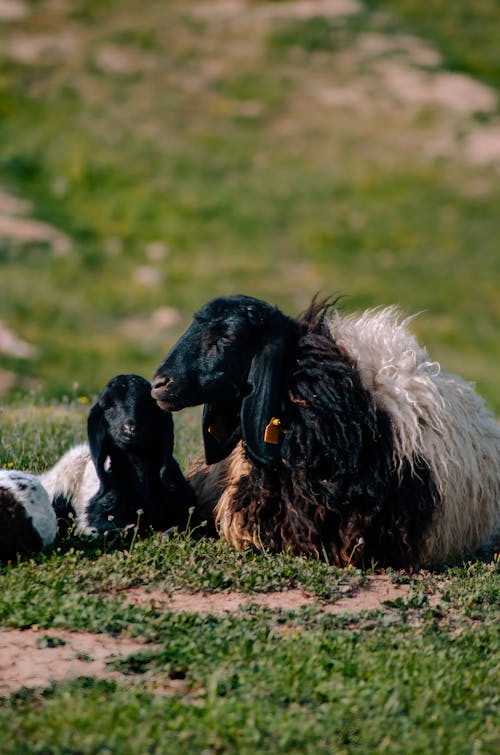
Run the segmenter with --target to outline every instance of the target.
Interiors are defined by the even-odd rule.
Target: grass
[[[495,747],[494,700],[491,695],[492,671],[477,661],[485,644],[491,641],[491,628],[469,633],[457,642],[427,626],[417,638],[398,620],[394,626],[367,632],[356,630],[347,633],[333,626],[311,627],[289,636],[271,629],[266,616],[258,615],[248,619],[203,620],[183,617],[171,619],[164,637],[167,649],[151,660],[163,670],[183,668],[192,679],[194,690],[201,686],[205,693],[193,704],[174,698],[160,698],[138,691],[126,691],[111,683],[72,682],[61,689],[51,688],[42,695],[13,699],[5,713],[12,723],[22,722],[16,733],[26,744],[26,751],[95,751],[105,747],[111,752],[167,751],[174,746],[182,752],[255,752],[372,752],[376,751],[420,753],[430,748],[436,752],[493,752]]]
[[[2,288],[0,319],[38,350],[32,361],[0,354],[0,368],[16,373],[17,383],[0,408],[0,466],[42,471],[85,435],[86,416],[95,394],[114,373],[135,372],[150,376],[198,306],[213,296],[240,291],[268,299],[292,313],[302,310],[315,292],[344,294],[345,309],[398,303],[405,313],[423,312],[413,326],[436,360],[474,381],[495,411],[500,411],[499,283],[500,181],[496,165],[467,160],[468,139],[497,124],[498,107],[468,113],[427,103],[415,105],[386,89],[379,65],[392,65],[436,76],[444,70],[464,72],[499,91],[496,38],[499,13],[493,0],[470,3],[368,1],[350,17],[268,18],[271,3],[250,2],[243,16],[225,16],[217,2],[204,14],[196,2],[40,2],[30,2],[27,18],[0,23],[0,171],[2,187],[33,204],[26,218],[48,222],[69,238],[71,247],[65,253],[38,239],[21,244],[0,237]],[[0,701],[0,748],[4,753],[185,752],[492,753],[498,751],[499,563],[490,552],[472,562],[415,574],[389,573],[392,581],[410,583],[410,596],[375,611],[349,617],[326,615],[320,605],[365,582],[369,574],[352,569],[342,571],[305,559],[234,552],[221,542],[155,535],[140,541],[115,543],[61,538],[45,554],[0,568],[0,626],[23,628],[37,626],[48,637],[59,628],[137,637],[150,643],[148,651],[119,662],[130,683],[83,678],[32,691],[22,690]],[[317,605],[292,613],[255,607],[228,617],[173,614],[163,609],[129,604],[125,590],[142,584],[165,590],[243,591],[249,595],[299,586],[318,599]],[[185,468],[199,449],[199,411],[189,410],[176,417],[176,454]],[[400,39],[419,33],[440,52],[442,63],[422,65]],[[150,315],[165,305],[179,313],[171,326],[156,328]],[[189,692],[164,696],[156,687],[168,678],[183,678]],[[33,40],[50,38],[49,51],[29,59]],[[431,605],[426,595],[438,581],[441,598]]]
[[[84,677],[31,691],[25,689],[0,700],[0,729],[4,753],[169,752],[174,746],[181,752],[285,752],[494,753],[497,746],[498,667],[500,647],[497,617],[500,598],[500,563],[489,554],[477,561],[413,575],[388,571],[393,583],[410,585],[410,595],[365,613],[330,615],[322,611],[322,600],[333,601],[364,584],[370,575],[355,569],[339,570],[311,559],[236,552],[223,542],[157,533],[142,540],[107,542],[61,537],[43,554],[0,567],[0,626],[20,629],[37,628],[43,645],[56,646],[58,628],[139,638],[151,648],[118,661],[116,667],[125,674],[124,681],[104,681]],[[69,443],[83,438],[87,407],[77,397],[63,405],[13,405],[0,413],[0,432],[6,455],[3,466],[27,466],[38,471],[55,461]],[[127,589],[140,586],[155,587],[168,594],[180,590],[215,592],[239,591],[251,595],[299,587],[316,598],[318,604],[292,612],[255,607],[224,617],[169,612],[152,604],[134,605],[127,601]],[[179,458],[185,467],[197,451],[198,413],[185,411],[177,436]],[[182,679],[185,687],[179,692],[161,693],[162,686],[171,679]],[[430,604],[427,596],[439,586],[440,600]]]
[[[458,116],[454,124],[436,107],[408,112],[392,105],[381,89],[375,103],[365,96],[367,113],[360,118],[348,107],[328,108],[321,104],[321,93],[333,83],[354,91],[361,84],[376,93],[381,81],[372,78],[375,61],[355,52],[363,36],[381,32],[389,41],[397,26],[368,10],[345,18],[284,19],[262,27],[250,16],[246,29],[230,23],[232,45],[225,44],[226,30],[218,15],[199,17],[191,4],[148,2],[147,12],[112,0],[105,4],[32,4],[29,18],[0,27],[5,43],[0,61],[0,169],[5,186],[33,202],[33,215],[63,231],[71,239],[72,251],[61,255],[37,241],[20,246],[7,241],[0,248],[3,289],[1,316],[24,339],[38,346],[36,361],[2,358],[5,367],[20,375],[22,384],[51,399],[70,395],[77,381],[84,396],[94,394],[112,375],[123,371],[150,375],[197,307],[212,296],[239,291],[270,299],[293,314],[302,310],[316,291],[345,293],[347,309],[397,302],[406,313],[425,312],[414,326],[435,357],[477,383],[494,409],[498,409],[498,248],[500,183],[493,169],[463,164],[459,149],[453,159],[427,159],[424,146],[445,128],[458,141],[479,124]],[[72,33],[70,52],[39,56],[34,66],[7,53],[12,37]],[[144,326],[142,339],[128,329],[129,319],[145,317],[165,304],[179,310],[180,323],[160,331]],[[150,251],[159,241],[163,252],[158,259]],[[106,64],[110,49],[121,57]],[[397,42],[389,57],[400,53]]]
[[[54,685],[45,690],[20,693],[4,700],[0,708],[0,727],[7,752],[136,752],[166,752],[174,745],[182,752],[332,752],[459,752],[494,752],[497,742],[498,592],[498,565],[477,563],[445,571],[441,576],[447,587],[440,605],[431,608],[416,588],[412,599],[396,602],[387,610],[350,618],[326,616],[319,608],[290,613],[258,609],[228,618],[204,617],[128,605],[118,588],[137,582],[159,583],[169,590],[188,585],[193,589],[243,589],[249,592],[283,588],[292,580],[318,595],[332,595],[346,581],[356,582],[362,576],[354,570],[346,574],[305,560],[236,554],[222,543],[193,544],[184,538],[167,539],[157,536],[137,544],[132,552],[118,548],[104,554],[95,546],[78,550],[60,543],[52,553],[7,569],[0,577],[0,621],[16,627],[36,625],[47,632],[56,627],[136,636],[151,642],[151,649],[120,662],[119,668],[128,674],[131,686],[85,679]],[[166,697],[152,692],[151,682],[183,677],[191,693]]]

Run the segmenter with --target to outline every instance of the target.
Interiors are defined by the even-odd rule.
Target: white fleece
[[[330,323],[331,333],[337,344],[355,361],[364,387],[372,395],[375,406],[387,412],[392,420],[397,466],[406,458],[412,465],[415,453],[422,456],[429,465],[440,493],[443,506],[437,511],[422,560],[438,561],[453,553],[466,553],[495,536],[500,528],[500,427],[472,384],[441,369],[439,364],[431,359],[407,328],[412,318],[401,320],[397,307],[364,311],[361,315],[344,316],[336,312]]]
[[[94,494],[98,491],[100,483],[92,458],[88,444],[84,443],[71,448],[58,460],[54,466],[38,477],[47,492],[50,500],[54,501],[56,497],[61,496],[71,504],[76,514],[76,534],[95,534],[94,529],[89,527],[87,519],[87,504]]]

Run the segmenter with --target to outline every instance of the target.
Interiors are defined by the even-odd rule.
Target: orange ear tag
[[[264,441],[270,444],[277,445],[279,442],[280,430],[281,422],[279,418],[272,417],[268,425],[266,426],[264,436]]]
[[[221,434],[220,429],[217,425],[210,424],[207,429],[210,435],[218,442],[220,442],[221,438]]]

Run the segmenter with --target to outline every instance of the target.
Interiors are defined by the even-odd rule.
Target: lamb
[[[173,456],[173,421],[170,413],[162,411],[151,397],[151,384],[138,375],[118,375],[108,382],[88,416],[88,446],[84,444],[69,450],[51,470],[40,477],[48,492],[60,518],[72,513],[77,519],[77,534],[102,534],[106,532],[121,532],[137,527],[142,533],[148,529],[165,530],[175,526],[185,529],[189,518],[189,509],[194,502],[194,495]]]
[[[162,408],[173,412],[191,405],[204,404],[203,421],[204,460],[198,460],[188,477],[197,495],[199,508],[212,510],[219,533],[238,550],[246,547],[323,558],[336,565],[411,568],[465,555],[495,536],[500,523],[500,428],[470,384],[442,370],[418,344],[395,308],[369,310],[358,316],[343,315],[332,302],[314,300],[302,316],[294,320],[270,304],[245,295],[217,298],[202,308],[155,373],[152,394]]]
[[[56,536],[57,530],[56,516],[45,490],[36,476],[20,470],[2,469],[0,473],[0,561],[5,562],[14,560],[17,554],[22,555],[29,555],[35,553],[52,544]]]
[[[96,529],[88,525],[86,513],[89,502],[99,489],[99,480],[88,443],[81,443],[71,448],[49,469],[39,476],[39,480],[46,490],[57,517],[59,533],[64,534],[74,526],[76,534],[92,536],[98,534]]]

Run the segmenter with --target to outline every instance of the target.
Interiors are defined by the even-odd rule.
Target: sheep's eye
[[[233,335],[226,330],[217,328],[212,330],[209,334],[207,338],[207,347],[212,348],[227,343],[231,343],[234,339]]]

